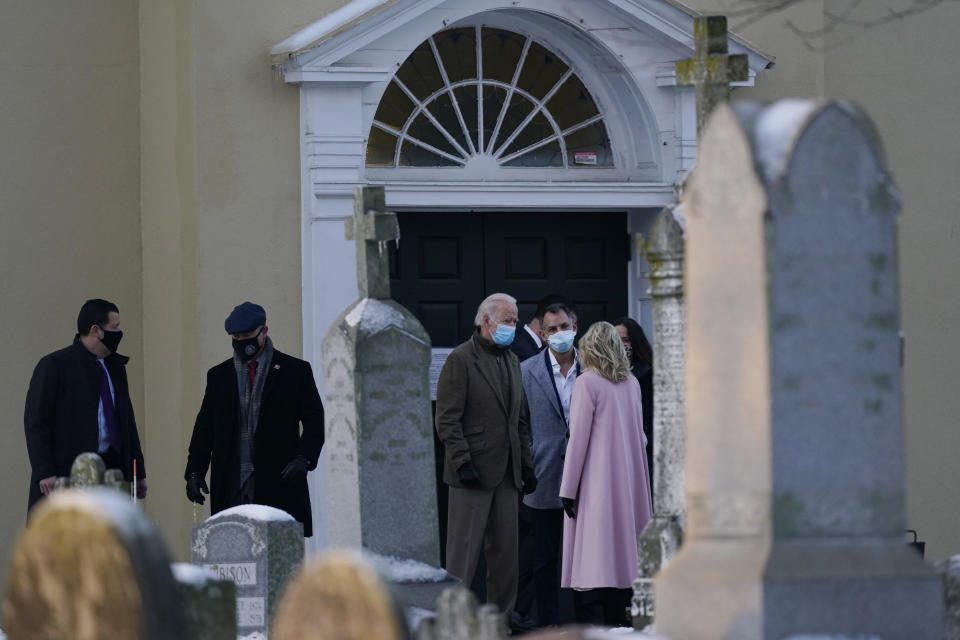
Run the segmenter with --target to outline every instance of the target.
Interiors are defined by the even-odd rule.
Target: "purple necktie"
[[[100,399],[102,404],[108,442],[118,453],[121,451],[115,414],[113,399],[110,389],[110,385],[107,372],[104,364],[98,363],[98,367],[100,371]]]

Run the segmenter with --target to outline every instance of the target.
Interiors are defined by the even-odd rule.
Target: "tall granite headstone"
[[[683,286],[684,244],[682,210],[677,204],[666,208],[655,221],[646,246],[646,258],[650,267],[651,294],[653,299],[654,365],[654,448],[653,517],[640,536],[638,546],[638,577],[634,584],[631,612],[634,629],[644,629],[654,621],[653,578],[678,550],[683,538],[684,506],[684,461],[685,445],[684,422],[684,313]]]
[[[941,581],[904,542],[905,490],[899,353],[896,242],[898,197],[885,168],[875,130],[865,115],[851,104],[783,101],[768,105],[718,106],[702,139],[698,164],[683,199],[686,222],[686,528],[683,548],[655,580],[656,632],[681,639],[780,639],[796,634],[875,635],[886,640],[940,639],[943,609]]]
[[[347,237],[356,240],[360,299],[345,310],[327,331],[322,346],[325,380],[327,471],[327,534],[330,545],[365,548],[382,555],[413,559],[436,567],[439,562],[435,471],[429,383],[430,338],[417,319],[401,305],[389,299],[389,269],[385,244],[400,237],[395,214],[384,212],[384,189],[367,187],[357,191],[354,217],[346,220]]]
[[[219,512],[193,528],[191,549],[192,563],[209,569],[219,578],[232,580],[236,586],[236,615],[239,638],[265,638],[284,587],[303,561],[305,551],[302,525],[284,511],[263,505],[243,505]]]
[[[130,499],[112,489],[98,487],[57,491],[42,501],[33,509],[12,553],[2,608],[4,630],[9,640],[113,640],[117,638],[137,638],[141,640],[164,640],[184,637],[186,629],[175,582],[171,572],[169,558],[158,533],[148,517],[131,503]]]

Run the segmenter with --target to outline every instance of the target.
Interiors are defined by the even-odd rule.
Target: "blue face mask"
[[[492,335],[492,339],[497,345],[504,346],[509,346],[513,341],[515,333],[515,327],[510,325],[498,324],[496,330]]]
[[[565,353],[571,349],[573,345],[575,334],[573,330],[567,330],[565,331],[561,331],[549,336],[548,341],[551,349],[558,353]]]

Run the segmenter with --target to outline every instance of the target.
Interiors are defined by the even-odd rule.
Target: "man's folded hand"
[[[480,487],[480,478],[478,470],[472,462],[469,461],[460,466],[457,473],[460,481],[465,487],[471,488]]]
[[[209,494],[209,490],[203,477],[198,473],[192,473],[187,476],[186,495],[190,501],[202,505],[206,502],[203,494]]]

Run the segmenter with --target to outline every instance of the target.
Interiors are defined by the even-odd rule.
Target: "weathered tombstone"
[[[448,588],[461,584],[459,579],[449,574],[446,570],[428,565],[415,560],[384,556],[367,551],[363,555],[364,560],[370,564],[387,584],[400,606],[406,609],[414,608],[432,610],[441,594]]]
[[[945,611],[943,640],[960,640],[960,555],[956,555],[937,563],[934,568],[943,579]]]
[[[389,272],[385,243],[400,237],[395,214],[385,213],[383,188],[364,188],[357,191],[354,217],[346,221],[347,236],[356,240],[360,298],[334,321],[322,343],[325,380],[327,475],[327,537],[332,546],[364,548],[383,555],[414,559],[435,566],[439,564],[434,446],[429,390],[430,338],[411,312],[389,298]]]
[[[794,634],[877,635],[887,640],[941,638],[943,607],[941,581],[903,541],[905,481],[901,407],[895,239],[897,195],[884,166],[875,130],[862,112],[848,104],[783,101],[769,105],[718,106],[702,139],[697,166],[683,198],[686,223],[686,525],[684,546],[655,580],[657,632],[683,640],[784,638]]]
[[[82,453],[76,457],[71,467],[70,482],[70,487],[89,487],[103,485],[106,468],[104,461],[97,453]]]
[[[186,629],[168,556],[158,533],[146,515],[121,494],[106,488],[58,491],[45,499],[33,509],[13,551],[2,607],[5,633],[10,640],[113,640],[117,638],[137,638],[141,640],[182,638]]]
[[[236,586],[236,620],[240,638],[258,638],[265,637],[286,583],[302,563],[305,551],[302,525],[284,511],[263,505],[243,505],[219,512],[192,529],[192,562],[213,571],[217,577],[232,580]]]
[[[340,551],[328,552],[305,564],[290,583],[279,606],[270,636],[272,640],[405,640],[408,636],[406,623],[386,584],[379,577],[375,569],[361,559],[357,553]]]
[[[219,578],[212,570],[188,563],[174,563],[171,568],[179,590],[181,603],[187,628],[186,640],[237,640],[236,592],[236,585],[232,580]]]
[[[653,299],[654,365],[654,450],[653,517],[640,536],[638,546],[638,577],[634,584],[631,612],[634,629],[644,629],[654,621],[653,578],[677,551],[683,539],[684,501],[684,321],[683,280],[684,248],[682,211],[677,205],[665,209],[654,223],[646,248],[646,258],[650,267],[651,294]]]
[[[496,605],[488,604],[478,606],[477,601],[472,592],[462,586],[458,586],[445,590],[436,603],[436,617],[433,629],[432,640],[503,640],[508,636],[506,615],[498,611]]]

